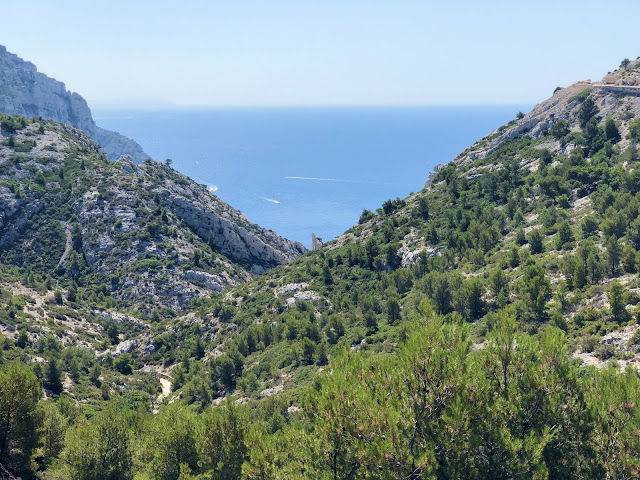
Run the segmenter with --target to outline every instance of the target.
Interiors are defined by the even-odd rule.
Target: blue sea
[[[173,167],[208,187],[225,202],[245,213],[251,221],[310,247],[311,232],[327,241],[339,235],[356,223],[363,209],[376,210],[386,199],[406,196],[422,189],[429,173],[436,164],[449,162],[454,156],[491,131],[515,117],[518,111],[528,111],[528,105],[481,107],[375,107],[313,108],[229,108],[153,111],[95,110],[94,116],[98,125],[121,133],[138,141],[149,155],[156,160],[173,159]]]

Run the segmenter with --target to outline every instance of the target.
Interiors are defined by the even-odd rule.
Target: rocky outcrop
[[[445,166],[446,168],[446,164],[437,164],[429,174],[424,186],[425,189],[430,188],[439,171],[441,171]]]
[[[130,154],[138,163],[149,157],[136,142],[116,132],[109,131],[96,126],[86,100],[78,94],[67,90],[65,84],[38,72],[36,66],[7,51],[5,47],[0,44],[0,112],[10,115],[18,115],[28,118],[40,117],[73,126],[83,131],[100,143],[104,150],[111,159],[115,160],[124,154]]]
[[[640,57],[630,62],[625,65],[624,61],[616,71],[608,73],[602,80],[602,84],[622,86],[640,86]]]
[[[66,125],[58,125],[54,131],[46,130],[37,135],[38,126],[34,124],[27,127],[22,131],[14,133],[17,145],[26,140],[35,142],[30,149],[16,154],[15,149],[5,144],[6,140],[0,132],[0,250],[17,241],[21,231],[30,220],[44,209],[47,203],[44,192],[33,188],[19,188],[21,184],[29,184],[38,173],[45,174],[58,170],[64,165],[66,154],[62,151],[73,146],[84,148],[89,153],[99,153],[99,146],[83,135],[78,138],[79,131]]]
[[[173,212],[201,237],[214,245],[217,251],[236,262],[249,266],[250,271],[255,274],[261,274],[268,268],[287,263],[304,252],[304,247],[297,242],[286,241],[276,234],[271,234],[265,230],[251,232],[244,226],[223,217],[213,209],[208,208],[207,202],[187,198],[165,189],[163,195]]]
[[[117,132],[104,129],[100,127],[96,127],[95,135],[91,135],[102,147],[111,160],[116,160],[122,156],[127,155],[132,157],[136,163],[140,163],[149,157],[138,143],[131,139]]]

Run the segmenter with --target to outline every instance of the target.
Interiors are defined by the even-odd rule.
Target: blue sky
[[[556,87],[588,78],[599,79],[624,58],[640,56],[640,42],[637,36],[640,1],[494,1],[330,0],[316,1],[294,0],[177,1],[117,0],[93,2],[70,0],[21,0],[2,4],[3,23],[0,40],[12,52],[35,63],[41,71],[66,83],[68,88],[82,94],[93,106],[125,101],[140,105],[168,103],[193,106],[244,105],[533,104],[548,97]]]

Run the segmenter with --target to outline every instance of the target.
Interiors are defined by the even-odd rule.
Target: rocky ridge
[[[0,135],[0,257],[3,263],[30,267],[43,272],[64,271],[79,279],[91,274],[104,285],[104,292],[132,307],[147,310],[160,307],[185,308],[192,300],[240,283],[275,266],[287,263],[306,251],[300,243],[287,240],[250,222],[245,215],[224,203],[206,189],[168,166],[149,160],[138,166],[130,156],[123,156],[116,162],[110,162],[102,155],[98,144],[73,127],[48,121],[33,121],[17,131]]]
[[[457,156],[453,161],[463,166],[468,165],[475,161],[484,159],[508,140],[526,134],[535,139],[540,138],[549,132],[553,125],[562,120],[567,122],[571,133],[579,130],[577,113],[586,95],[590,95],[599,108],[598,125],[603,125],[608,116],[616,120],[621,136],[620,149],[626,148],[629,143],[628,135],[630,121],[640,114],[640,58],[606,75],[600,83],[589,80],[580,81],[564,88],[557,87],[550,98],[538,104],[526,115],[503,126],[491,133]],[[545,146],[553,153],[569,153],[575,144],[561,145],[559,141]]]
[[[0,112],[10,115],[18,115],[28,118],[40,117],[73,126],[83,131],[96,140],[111,159],[115,160],[124,154],[130,155],[139,163],[149,157],[136,142],[118,133],[98,127],[84,98],[77,93],[66,90],[65,84],[47,76],[37,70],[36,66],[7,51],[5,47],[0,44]]]

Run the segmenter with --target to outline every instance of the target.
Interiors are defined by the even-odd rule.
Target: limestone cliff
[[[109,157],[114,161],[122,154],[131,155],[138,163],[149,157],[136,142],[116,132],[106,130],[96,126],[87,103],[83,97],[66,89],[65,84],[38,72],[36,66],[8,52],[4,46],[0,45],[0,112],[10,115],[18,115],[28,118],[40,117],[73,126],[83,131],[99,142]]]

